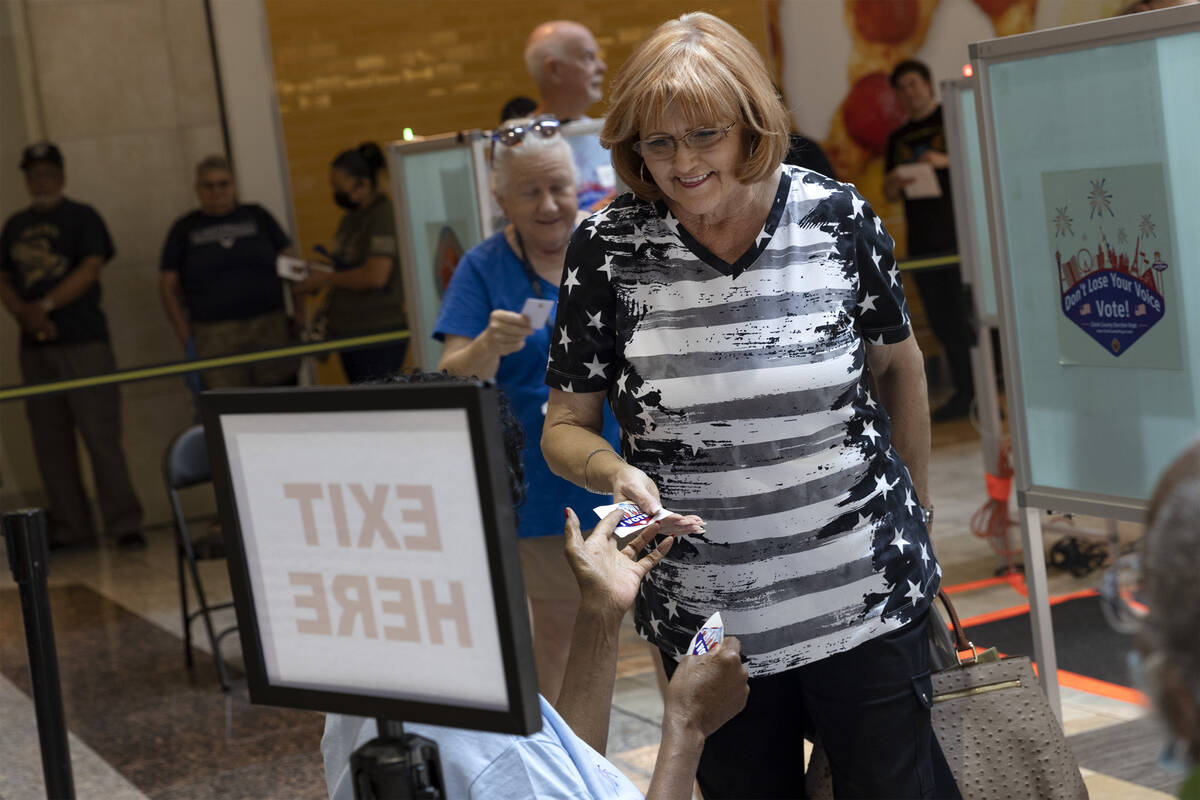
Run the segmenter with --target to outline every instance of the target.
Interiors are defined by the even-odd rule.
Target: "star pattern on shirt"
[[[592,225],[592,229],[590,237],[596,234],[600,224],[607,222],[608,205],[598,211],[590,218]]]
[[[668,614],[668,621],[678,615],[677,604],[678,606],[678,601],[673,597],[664,602],[663,606]]]
[[[627,391],[626,384],[629,377],[629,374],[627,370],[622,370],[621,374],[616,383],[618,388],[617,395],[618,397]]]
[[[924,599],[924,593],[919,583],[907,580],[909,587],[909,591],[904,595],[914,603],[918,603]]]
[[[859,304],[860,310],[863,312],[872,311],[876,311],[875,301],[879,299],[879,295],[871,295],[868,291],[862,300]]]
[[[904,538],[903,534],[900,528],[894,528],[894,537],[888,546],[896,546],[903,554],[905,546],[910,546],[911,544],[908,540]]]
[[[927,566],[929,560],[929,556],[927,546],[925,543],[920,543],[920,557],[923,564]]]
[[[560,339],[559,344],[563,349],[565,354],[573,340],[569,338],[566,324],[560,327]]]
[[[594,327],[598,330],[603,330],[605,324],[601,321],[602,309],[593,314],[585,312],[589,318],[588,327]]]
[[[581,285],[578,277],[579,267],[567,270],[567,274],[563,284],[563,288],[569,296],[572,287],[576,287]]]
[[[876,440],[881,435],[875,430],[873,421],[868,421],[864,426],[861,435],[867,438],[874,444]]]
[[[664,222],[669,229],[677,236],[679,235],[679,222],[672,213],[668,212],[664,218]]]
[[[881,494],[886,499],[887,494],[894,488],[899,479],[897,478],[889,483],[887,480],[887,476],[885,472],[876,478],[875,494]]]
[[[641,410],[636,416],[644,421],[647,430],[648,430],[655,426],[654,419],[649,407],[645,405],[640,405]]]
[[[851,197],[853,212],[852,216],[856,219],[863,216],[863,208],[867,202],[862,197],[855,192],[852,192]]]
[[[611,254],[607,253],[605,255],[604,262],[601,266],[597,267],[597,271],[605,273],[610,282],[612,278],[612,271],[613,265],[612,260],[613,258]]]
[[[904,504],[909,514],[911,515],[914,507],[917,505],[912,496],[911,490],[905,489],[905,497]]]
[[[874,519],[869,513],[866,514],[860,513],[855,527],[858,528],[869,526],[873,527]]]
[[[887,273],[890,279],[891,285],[895,286],[899,286],[900,271],[897,264],[893,264],[892,268]]]
[[[882,237],[884,233],[881,220],[879,216],[875,214],[874,221],[875,228],[878,236]]]
[[[600,361],[597,355],[594,355],[592,361],[584,364],[588,371],[588,379],[595,377],[605,377],[608,364]]]
[[[877,269],[880,267],[880,263],[883,257],[879,254],[874,246],[872,246],[871,257],[874,264]]]
[[[761,247],[771,240],[772,234],[768,232],[765,226],[764,227],[756,238],[756,243],[758,247]]]

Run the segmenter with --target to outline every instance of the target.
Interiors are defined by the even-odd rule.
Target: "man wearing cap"
[[[104,221],[92,207],[64,197],[63,155],[56,145],[42,141],[25,149],[20,165],[32,200],[30,207],[9,217],[0,233],[0,300],[21,327],[20,365],[25,383],[40,383],[107,373],[116,369],[106,319],[100,305],[99,269],[115,252]],[[119,394],[115,384],[29,399],[27,407],[36,455],[49,506],[51,546],[85,546],[95,543],[95,527],[81,479],[76,443],[77,429],[88,449],[105,532],[124,548],[145,546],[141,533],[142,508],[134,492],[122,448]]]

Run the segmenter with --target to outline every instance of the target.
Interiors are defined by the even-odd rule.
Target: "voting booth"
[[[1200,227],[1196,223],[1200,199],[1193,185],[1200,172],[1200,83],[1200,6],[1191,5],[972,44],[971,55],[978,82],[978,108],[999,317],[1004,334],[1005,377],[1036,659],[1052,706],[1059,707],[1040,523],[1040,509],[1093,515],[1114,520],[1142,521],[1156,477],[1200,432],[1198,345],[1200,341]]]
[[[414,365],[429,370],[435,369],[441,355],[441,345],[431,337],[443,294],[461,255],[504,227],[505,222],[489,188],[489,156],[492,145],[491,131],[472,130],[427,137],[413,141],[394,141],[388,144],[388,159],[407,308]],[[563,125],[558,132],[572,148],[579,178],[578,191],[580,209],[595,209],[619,190],[609,152],[598,143],[603,120],[582,120]]]
[[[540,729],[540,715],[496,387],[476,382],[205,392],[201,405],[228,554],[228,562],[251,700],[256,703],[527,735]]]

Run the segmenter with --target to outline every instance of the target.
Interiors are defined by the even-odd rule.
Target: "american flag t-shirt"
[[[852,186],[785,165],[771,212],[755,244],[733,264],[722,261],[697,242],[661,203],[652,204],[624,194],[579,227],[568,250],[547,374],[547,385],[568,392],[606,392],[623,432],[623,456],[654,479],[666,508],[706,519],[705,535],[682,537],[643,582],[635,612],[639,632],[677,659],[709,615],[721,612],[727,633],[739,637],[751,675],[773,674],[859,645],[924,613],[942,574],[934,558],[910,477],[890,443],[890,421],[868,389],[864,345],[900,343],[911,334],[892,241],[871,208]]]

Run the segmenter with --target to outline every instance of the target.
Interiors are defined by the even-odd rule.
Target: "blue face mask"
[[[1163,747],[1158,760],[1159,767],[1175,776],[1187,776],[1195,765],[1191,764],[1189,754],[1189,742],[1176,737],[1160,714],[1156,715],[1163,740]],[[1152,703],[1157,704],[1159,695],[1154,686],[1146,664],[1139,650],[1135,649],[1127,653],[1127,663],[1134,687],[1149,697]]]

